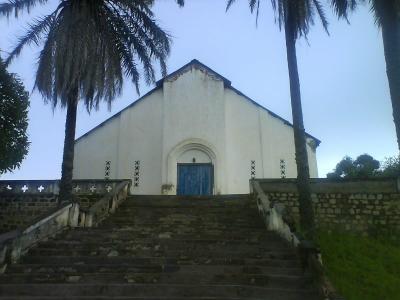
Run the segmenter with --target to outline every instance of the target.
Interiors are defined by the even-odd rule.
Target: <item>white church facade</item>
[[[75,144],[74,179],[132,179],[132,194],[180,194],[184,195],[229,194],[249,193],[249,178],[267,178],[296,177],[296,170],[293,128],[291,124],[249,98],[232,86],[230,81],[196,60],[193,61],[157,82],[156,87],[144,96],[76,140]],[[311,177],[317,177],[316,149],[321,142],[307,133],[307,147]]]

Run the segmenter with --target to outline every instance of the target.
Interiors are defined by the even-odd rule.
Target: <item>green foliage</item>
[[[4,64],[0,58],[0,174],[19,168],[23,158],[27,155],[29,144],[27,135],[29,99],[28,94],[25,90],[23,85],[19,79],[13,74],[8,73]]]
[[[6,60],[7,64],[20,54],[24,47],[31,44],[40,45],[43,41],[43,47],[40,53],[35,85],[46,101],[51,103],[55,107],[59,104],[63,107],[67,106],[69,99],[78,92],[79,99],[83,101],[88,111],[99,108],[99,103],[103,100],[110,106],[113,100],[121,93],[124,77],[130,77],[139,94],[139,81],[142,73],[147,84],[155,82],[154,62],[159,62],[162,73],[166,74],[166,59],[170,52],[170,37],[157,23],[151,9],[154,1],[132,0],[95,1],[91,0],[62,0],[55,10],[49,14],[37,19],[30,23],[25,34],[19,38],[16,46]],[[20,11],[28,10],[38,4],[43,5],[49,1],[43,0],[11,0],[0,5],[0,15],[9,16],[13,11],[17,16]],[[183,5],[183,1],[179,0],[178,4]]]
[[[400,158],[399,156],[395,156],[393,157],[389,157],[385,159],[382,165],[382,168],[381,175],[385,177],[400,177]]]
[[[322,232],[320,235],[319,243],[321,247],[323,262],[327,271],[327,275],[332,281],[335,287],[347,300],[390,300],[399,299],[400,291],[400,247],[389,240],[377,239],[363,237],[347,233],[337,232],[330,233]]]
[[[327,178],[367,178],[375,176],[379,174],[380,162],[376,160],[371,156],[367,154],[362,154],[354,160],[350,157],[346,156],[337,164],[335,170],[331,173],[327,173]]]
[[[332,172],[327,174],[327,178],[336,179],[344,178],[353,179],[359,178],[382,177],[400,177],[400,156],[388,157],[381,163],[368,154],[359,155],[355,161],[350,156],[345,156],[336,166],[335,170]]]

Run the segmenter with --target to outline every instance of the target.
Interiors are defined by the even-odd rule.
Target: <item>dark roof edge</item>
[[[268,109],[254,100],[247,96],[237,89],[232,86],[227,87],[232,90],[238,94],[239,95],[245,98],[252,103],[257,106],[266,111],[271,115],[276,118],[282,121],[284,124],[289,126],[293,128],[295,126],[294,125],[285,119]],[[310,134],[306,132],[305,131],[306,136],[310,138],[314,139],[317,144],[317,146],[319,146],[321,142],[320,140]]]
[[[181,72],[185,69],[191,65],[196,65],[196,64],[207,70],[209,72],[214,74],[221,79],[224,83],[225,87],[230,86],[231,86],[231,81],[226,78],[210,68],[196,59],[193,59],[193,60],[186,64],[182,67],[163,78],[156,82],[156,85],[161,87],[165,80],[176,75]]]
[[[150,95],[162,87],[158,86],[156,86],[156,87],[152,89],[148,92],[135,101],[119,111],[107,119],[102,122],[98,125],[88,131],[75,140],[75,144],[77,142],[91,133],[97,129],[103,126],[107,123],[113,119],[117,117],[123,112],[128,109],[134,106],[138,103],[145,99],[146,97]]]

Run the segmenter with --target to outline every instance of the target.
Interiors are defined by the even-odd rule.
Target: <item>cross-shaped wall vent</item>
[[[134,165],[133,170],[134,168],[133,177],[133,186],[135,187],[139,187],[140,181],[140,162],[141,161],[138,160],[134,161]]]
[[[27,185],[25,184],[21,189],[23,192],[24,193],[29,189]]]
[[[251,180],[252,178],[253,180],[256,176],[256,162],[255,160],[251,160],[250,169]]]
[[[106,161],[105,164],[105,178],[107,181],[110,177],[111,165],[111,161]]]
[[[284,159],[280,159],[280,172],[281,178],[286,178],[286,163]]]

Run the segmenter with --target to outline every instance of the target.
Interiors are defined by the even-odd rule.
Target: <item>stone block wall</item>
[[[317,224],[320,227],[331,229],[339,229],[361,233],[365,235],[372,234],[379,232],[400,232],[400,194],[398,180],[393,178],[385,179],[379,179],[344,181],[334,181],[326,179],[312,179],[312,198]],[[284,179],[282,180],[259,180],[261,186],[264,192],[273,203],[279,203],[284,205],[288,209],[290,214],[298,221],[299,215],[299,208],[297,191],[295,180],[291,179]]]
[[[54,208],[58,205],[59,180],[6,180],[0,182],[0,233],[2,233],[28,225],[36,218],[41,216]],[[107,193],[112,192],[123,180],[73,180],[73,190],[75,201],[79,202],[82,209],[87,209],[100,199]]]
[[[57,206],[57,196],[53,194],[23,194],[25,195],[17,194],[2,194],[0,197],[0,233],[10,231],[26,225],[34,219],[49,210]]]
[[[48,193],[46,194],[11,194],[0,194],[0,233],[2,233],[19,228],[23,227],[27,225],[36,218],[42,215],[56,207],[58,203],[58,195]],[[102,198],[103,194],[94,194],[92,195],[76,195],[74,200],[80,203],[82,209],[87,209]]]

